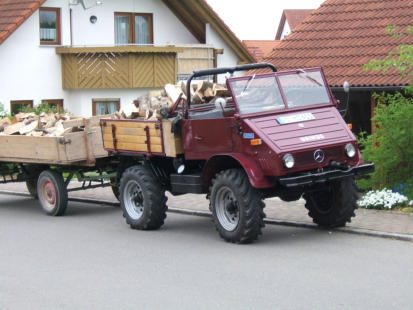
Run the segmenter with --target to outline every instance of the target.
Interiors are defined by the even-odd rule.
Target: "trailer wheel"
[[[140,165],[127,168],[122,175],[120,185],[120,202],[125,219],[132,229],[149,230],[159,229],[164,223],[166,216],[167,207],[166,204],[167,198],[165,195],[165,190],[158,181],[150,169]]]
[[[265,206],[260,192],[251,186],[247,176],[241,169],[230,169],[219,172],[213,181],[210,193],[210,207],[217,230],[222,238],[228,242],[239,243],[250,243],[257,239],[261,232],[261,228],[264,227],[264,221],[265,213],[262,211]]]
[[[37,186],[37,179],[30,179],[26,180],[26,186],[29,193],[34,199],[38,199]]]
[[[319,191],[304,194],[303,196],[306,201],[305,207],[309,210],[309,216],[313,218],[313,222],[323,227],[332,228],[345,226],[347,222],[351,222],[351,217],[355,216],[354,212],[357,207],[357,192],[355,183],[353,177],[350,177],[339,180],[329,182],[327,189]]]
[[[66,186],[63,178],[61,174],[55,171],[49,170],[44,170],[40,175],[38,179],[37,186],[37,191],[39,198],[40,203],[43,209],[48,215],[55,216],[60,216],[64,214],[67,207],[68,199],[68,194]]]
[[[120,195],[119,186],[113,185],[111,185],[111,188],[114,195],[119,202],[120,200]],[[110,180],[111,184],[117,184],[117,179],[115,178],[111,178]]]

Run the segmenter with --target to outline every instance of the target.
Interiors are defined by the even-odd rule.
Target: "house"
[[[277,31],[275,38],[275,40],[282,40],[287,36],[306,18],[310,15],[313,9],[285,9],[282,14]]]
[[[253,55],[256,59],[256,60],[260,62],[261,61],[267,56],[279,45],[280,41],[281,40],[243,40],[242,42],[246,47],[252,56]]]
[[[346,98],[342,86],[344,81],[348,81],[351,85],[349,109],[345,120],[353,124],[353,130],[357,133],[363,131],[367,133],[371,132],[371,116],[376,104],[373,93],[384,91],[392,92],[397,91],[409,83],[408,79],[400,79],[400,73],[395,70],[391,70],[385,74],[374,71],[365,71],[362,66],[372,59],[384,59],[387,54],[400,44],[413,44],[413,36],[390,36],[386,31],[386,26],[391,25],[397,26],[402,30],[413,23],[413,1],[409,0],[349,0],[343,1],[327,0],[300,24],[294,30],[290,35],[283,39],[275,50],[264,60],[273,64],[280,70],[288,70],[320,66],[323,67],[328,82],[334,94],[341,102],[340,109],[344,109]]]
[[[310,15],[313,10],[311,9],[285,9],[282,14],[277,31],[275,40],[243,40],[242,43],[246,46],[248,50],[258,61],[262,61],[279,45],[280,41],[293,31],[306,17]]]
[[[111,113],[120,108],[128,106],[135,99],[150,90],[183,80],[194,70],[222,66],[234,66],[241,63],[254,62],[254,58],[208,4],[203,0],[46,0],[0,0],[0,102],[14,114],[25,106],[34,106],[42,102],[61,107],[76,115],[89,116],[93,114]]]

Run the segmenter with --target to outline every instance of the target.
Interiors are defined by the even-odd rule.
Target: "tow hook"
[[[349,168],[349,166],[345,164],[341,164],[335,161],[331,161],[330,164],[331,167],[337,168],[343,170],[348,170]]]

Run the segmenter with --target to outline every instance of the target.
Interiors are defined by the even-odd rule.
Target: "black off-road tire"
[[[37,188],[37,179],[27,179],[26,182],[26,186],[29,193],[34,199],[38,199]]]
[[[25,168],[27,174],[26,179],[26,186],[29,193],[34,199],[38,199],[37,188],[37,183],[39,176],[42,171],[47,169],[48,168],[44,166],[32,165],[26,165]]]
[[[63,178],[61,174],[55,171],[51,170],[46,170],[40,173],[37,183],[37,191],[40,203],[43,209],[46,213],[51,216],[62,216],[65,212],[67,207],[68,201],[68,194],[66,186]]]
[[[263,210],[265,205],[262,199],[262,194],[256,189],[252,187],[247,176],[243,170],[239,169],[230,169],[219,172],[213,179],[209,197],[210,201],[210,207],[216,228],[221,237],[228,242],[237,243],[250,243],[256,240],[261,233],[261,229],[265,226],[264,221],[265,214]]]
[[[120,190],[119,186],[113,185],[111,187],[111,188],[114,195],[117,200],[120,201]],[[111,184],[116,184],[117,183],[117,179],[113,178],[110,179]]]
[[[166,204],[167,198],[165,195],[165,190],[154,175],[150,168],[140,165],[136,165],[125,170],[122,175],[120,183],[120,204],[126,221],[132,229],[147,230],[154,230],[159,228],[164,224],[167,208]]]
[[[343,179],[329,182],[327,189],[319,191],[304,194],[303,196],[306,201],[305,207],[309,210],[309,216],[314,220],[312,221],[320,226],[328,228],[341,227],[345,226],[347,222],[351,222],[351,218],[355,216],[354,212],[357,207],[357,189],[353,177],[348,177]]]

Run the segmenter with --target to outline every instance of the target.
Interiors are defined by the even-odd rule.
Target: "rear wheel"
[[[40,173],[47,168],[43,166],[31,165],[27,165],[25,166],[26,174],[26,186],[29,193],[34,199],[38,199],[37,187],[37,183]]]
[[[120,194],[118,180],[117,178],[111,178],[110,181],[112,185],[111,186],[112,191],[114,195],[119,202],[120,198]]]
[[[38,199],[37,188],[37,179],[30,179],[26,180],[26,186],[29,193],[34,199]]]
[[[37,184],[37,192],[39,197],[39,201],[43,209],[48,215],[55,216],[60,216],[64,214],[66,210],[68,201],[68,194],[66,186],[63,178],[61,174],[55,171],[51,170],[44,170],[39,176]]]
[[[357,192],[355,183],[352,177],[329,182],[326,189],[319,191],[304,194],[304,198],[306,201],[305,207],[309,210],[309,216],[313,218],[313,222],[320,226],[329,228],[345,226],[347,222],[351,222],[351,217],[355,216],[354,212],[357,207]]]
[[[265,215],[263,211],[264,205],[261,193],[250,185],[247,175],[241,169],[230,169],[219,172],[213,181],[210,194],[210,206],[217,231],[224,240],[235,243],[250,243],[257,239],[261,232],[261,228],[264,227],[264,220]]]
[[[166,204],[167,198],[165,195],[165,191],[150,169],[140,165],[139,165],[128,168],[122,175],[120,185],[120,201],[124,217],[131,228],[143,230],[152,230],[160,228],[164,223],[166,216],[167,207]]]

